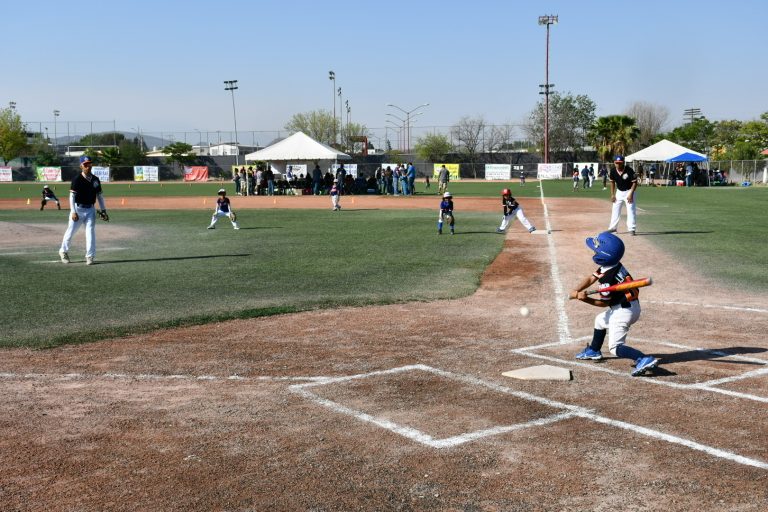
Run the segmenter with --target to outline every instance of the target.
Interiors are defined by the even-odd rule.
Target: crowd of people
[[[268,167],[243,166],[234,172],[232,180],[235,188],[235,194],[241,196],[264,195],[329,195],[336,181],[339,194],[369,194],[413,196],[415,192],[417,168],[410,161],[407,165],[399,163],[394,169],[390,166],[380,167],[371,175],[367,177],[362,172],[355,176],[347,171],[342,163],[333,174],[329,169],[323,172],[317,163],[312,171],[305,175],[301,173],[297,176],[289,172],[277,175]],[[429,178],[425,178],[425,187],[430,188]]]

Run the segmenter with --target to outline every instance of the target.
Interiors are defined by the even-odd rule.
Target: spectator
[[[255,191],[256,195],[263,195],[263,179],[264,173],[263,169],[259,166],[255,175]]]
[[[592,188],[595,178],[595,173],[593,164],[591,164],[590,163],[588,177],[589,175],[589,188]]]
[[[345,193],[344,184],[345,186],[345,181],[347,173],[342,162],[336,172],[336,176],[338,191],[339,195]]]
[[[390,166],[387,166],[385,170],[384,170],[385,192],[386,195],[391,195],[393,192],[393,171]]]
[[[443,164],[438,172],[438,194],[442,194],[446,191],[447,185],[450,179],[450,175],[445,165]]]
[[[241,195],[241,182],[239,172],[234,172],[233,175],[232,181],[234,182],[235,188],[235,194],[237,195]]]
[[[585,189],[589,187],[589,172],[588,168],[585,163],[581,171],[581,175],[583,183],[583,188]]]
[[[267,187],[267,194],[271,196],[274,195],[275,186],[274,183],[274,174],[270,166],[265,170],[264,177]]]
[[[323,179],[324,183],[324,189],[327,193],[331,188],[334,180],[333,176],[330,171],[326,171],[326,172]]]
[[[319,195],[320,193],[322,182],[322,172],[318,164],[316,163],[312,173],[313,191],[314,195]]]
[[[399,196],[400,183],[401,171],[400,164],[399,163],[393,171],[393,196]]]
[[[415,167],[412,162],[409,161],[407,171],[407,183],[410,196],[415,194],[415,184],[416,176],[417,172]]]
[[[240,178],[241,184],[246,184],[248,183],[247,179],[247,174],[245,168],[246,167],[242,167],[239,172],[240,172]],[[245,188],[241,188],[243,195],[247,196],[248,194],[248,189],[247,184]]]
[[[379,182],[380,184],[380,179],[378,179],[373,175],[369,177],[366,183],[366,193],[371,194],[376,194],[380,193]],[[380,173],[380,168],[376,171]]]

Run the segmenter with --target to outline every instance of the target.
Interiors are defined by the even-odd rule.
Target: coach
[[[70,263],[68,254],[71,240],[81,224],[85,224],[86,234],[86,264],[91,266],[94,262],[96,241],[95,236],[95,221],[96,213],[94,206],[97,200],[101,209],[99,213],[105,221],[109,219],[106,213],[100,180],[92,174],[92,162],[89,156],[85,155],[80,158],[81,172],[73,178],[69,195],[70,215],[67,229],[64,235],[59,253],[62,263]]]
[[[636,235],[636,208],[635,193],[637,186],[637,178],[633,169],[629,166],[625,166],[625,160],[623,156],[616,156],[614,159],[614,169],[611,170],[609,175],[612,207],[612,213],[608,232],[617,232],[623,204],[626,203],[627,209],[627,226],[628,230],[632,235]]]

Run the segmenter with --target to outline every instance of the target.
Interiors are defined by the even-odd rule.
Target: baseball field
[[[768,188],[639,188],[638,236],[628,236],[623,220],[618,233],[628,247],[623,262],[636,277],[653,276],[654,286],[641,289],[642,316],[630,330],[628,343],[662,360],[656,372],[631,378],[629,360],[578,361],[573,358],[591,337],[596,307],[566,299],[569,290],[595,267],[583,240],[607,227],[611,204],[601,187],[573,192],[567,181],[508,185],[538,230],[532,236],[516,221],[505,236],[494,232],[500,221],[500,183],[451,183],[456,209],[456,235],[436,235],[437,195],[421,193],[412,198],[343,196],[341,212],[331,212],[328,197],[231,197],[242,230],[234,231],[226,218],[207,231],[218,184],[108,184],[104,191],[112,222],[97,224],[97,265],[85,266],[83,231],[75,237],[69,266],[60,264],[57,253],[66,225],[67,206],[39,211],[40,184],[3,184],[0,188],[0,242],[1,299],[0,510],[764,510],[768,508],[768,290],[765,212]],[[572,381],[515,380],[501,373],[544,364],[572,370]]]

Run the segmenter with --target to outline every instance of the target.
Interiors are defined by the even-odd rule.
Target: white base
[[[570,369],[548,365],[539,365],[501,373],[504,376],[524,380],[545,380],[568,381],[572,380],[572,373]]]

